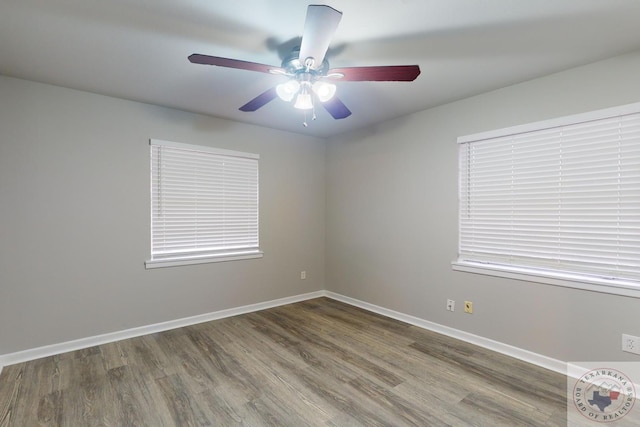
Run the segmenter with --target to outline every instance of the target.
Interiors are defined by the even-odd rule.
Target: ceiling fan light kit
[[[321,81],[316,81],[312,83],[307,79],[292,79],[280,84],[276,86],[276,92],[279,98],[286,102],[290,102],[295,98],[294,108],[303,109],[308,109],[313,108],[313,95],[322,103],[330,100],[335,94],[337,89],[336,85]],[[304,75],[296,77],[306,77]]]
[[[418,65],[352,67],[330,69],[325,56],[334,33],[343,13],[325,5],[309,5],[300,47],[293,50],[289,56],[283,60],[281,67],[273,67],[268,65],[245,61],[199,54],[189,55],[189,61],[197,64],[212,65],[286,76],[290,79],[267,90],[241,107],[240,110],[247,112],[255,111],[276,98],[293,103],[294,108],[304,110],[314,109],[316,99],[334,119],[344,119],[352,113],[336,95],[337,86],[325,80],[358,81],[413,81],[421,73]]]

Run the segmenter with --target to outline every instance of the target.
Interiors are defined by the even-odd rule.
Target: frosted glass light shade
[[[312,87],[313,90],[316,94],[320,102],[325,102],[331,99],[335,95],[336,91],[336,87],[334,84],[328,83],[321,81],[316,81]]]
[[[300,88],[300,84],[295,80],[290,80],[286,82],[276,86],[276,92],[279,98],[285,101],[291,101]]]
[[[312,100],[311,95],[308,91],[301,91],[298,95],[296,99],[296,101],[294,105],[294,108],[306,110],[307,109],[311,109],[313,108],[313,104]]]

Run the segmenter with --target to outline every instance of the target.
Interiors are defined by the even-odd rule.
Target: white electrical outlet
[[[306,271],[301,271],[300,275],[300,279],[303,280],[307,279],[306,278]]]
[[[450,299],[448,299],[447,302],[446,309],[453,312],[455,309],[455,301]]]
[[[624,334],[622,336],[622,350],[627,352],[640,355],[640,337]]]

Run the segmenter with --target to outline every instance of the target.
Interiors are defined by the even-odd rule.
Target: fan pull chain
[[[317,119],[317,118],[315,110],[315,104],[312,99],[312,115],[311,120],[314,121]],[[304,113],[304,118],[303,125],[304,127],[308,127],[307,118],[307,110],[304,110],[303,115]]]

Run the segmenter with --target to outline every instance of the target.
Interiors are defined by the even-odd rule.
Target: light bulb
[[[296,80],[290,80],[286,82],[276,86],[276,92],[279,97],[283,100],[288,102],[292,100],[296,93],[298,92],[300,85]]]
[[[334,84],[328,83],[321,81],[317,81],[313,84],[312,88],[318,97],[321,102],[325,102],[329,100],[334,96],[336,91],[336,87]]]

